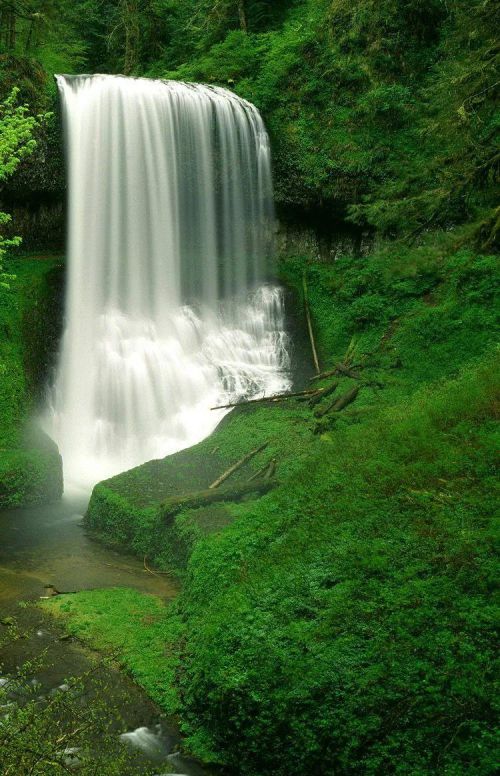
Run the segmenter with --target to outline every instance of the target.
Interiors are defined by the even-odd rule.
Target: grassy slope
[[[165,659],[165,643],[177,640],[181,632],[178,621],[173,616],[165,617],[166,605],[156,597],[121,588],[98,591],[83,591],[76,596],[61,596],[43,605],[56,615],[70,618],[69,631],[86,640],[96,649],[113,655],[147,691],[153,700],[164,707],[172,708],[175,701],[173,663]]]
[[[495,413],[498,406],[497,358],[493,343],[496,260],[459,248],[461,234],[434,235],[420,248],[391,247],[360,262],[345,258],[333,266],[312,264],[296,256],[281,267],[289,282],[300,287],[303,269],[307,270],[315,325],[325,367],[339,360],[350,347],[366,381],[384,384],[362,387],[358,400],[341,414],[318,422],[307,405],[297,403],[233,412],[211,438],[189,451],[138,468],[96,488],[87,521],[105,538],[119,539],[159,562],[185,565],[183,594],[167,616],[178,629],[165,658],[153,649],[147,656],[151,672],[175,672],[176,701],[169,694],[168,709],[180,711],[190,747],[199,755],[239,766],[244,774],[326,773],[483,774],[493,773],[491,726],[493,717],[494,613],[490,598],[493,582]],[[277,456],[279,487],[265,497],[182,513],[166,526],[156,508],[167,493],[199,488],[263,439],[271,441],[268,449],[238,474],[243,480],[272,456]],[[84,635],[100,606],[90,597],[71,597],[76,631]],[[112,600],[124,625],[129,621],[126,602],[114,591]],[[347,390],[354,382],[345,377],[337,391]]]
[[[0,309],[0,324],[2,331],[0,342],[0,507],[28,505],[60,497],[62,490],[61,460],[55,446],[45,435],[26,430],[26,425],[39,397],[41,375],[45,373],[49,357],[50,343],[58,333],[51,330],[56,326],[53,301],[57,291],[59,258],[23,258],[6,262],[6,270],[15,275],[10,290],[2,293]]]

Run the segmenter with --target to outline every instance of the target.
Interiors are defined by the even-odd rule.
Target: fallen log
[[[338,382],[334,382],[328,387],[318,396],[314,396],[309,400],[309,404],[311,408],[315,406],[326,397],[334,393],[336,390],[339,384]]]
[[[264,476],[267,471],[269,467],[269,464],[266,464],[260,469],[251,476],[247,481],[249,483]]]
[[[355,400],[359,392],[359,387],[354,387],[325,407],[323,408],[318,408],[314,413],[317,418],[320,418],[331,412],[339,412]]]
[[[332,376],[336,376],[341,375],[350,377],[353,379],[361,379],[361,375],[357,372],[356,372],[351,368],[342,363],[338,363],[334,368],[330,370],[314,376],[310,378],[311,382],[327,378]]]
[[[276,469],[277,461],[276,458],[272,459],[264,475],[264,480],[271,480],[274,475],[276,471]]]
[[[223,501],[238,501],[246,495],[253,493],[263,494],[272,489],[276,483],[271,479],[260,479],[231,488],[206,490],[170,498],[166,500],[160,505],[159,509],[161,517],[165,519],[172,517],[185,509],[192,509],[207,506],[211,504]]]
[[[219,487],[223,482],[252,458],[260,452],[266,447],[268,443],[266,442],[247,454],[241,459],[233,465],[211,484],[209,485],[209,489],[215,489]]]
[[[357,380],[361,379],[361,375],[357,372],[356,372],[351,368],[341,363],[337,364],[337,373]]]
[[[265,403],[282,401],[299,397],[307,397],[320,394],[323,394],[325,389],[321,388],[313,388],[305,390],[286,394],[279,394],[271,396],[241,401],[234,403],[212,407],[211,410],[226,409],[258,403]]]
[[[75,594],[80,591],[61,591],[55,588],[54,584],[45,584],[44,587],[48,592],[48,595],[43,596],[39,596],[40,600],[46,600],[60,595],[64,595]]]
[[[304,269],[303,276],[303,289],[304,303],[309,335],[313,357],[314,365],[317,373],[320,373],[319,361],[316,348],[311,318],[309,306],[307,282],[306,277],[306,273]]]
[[[337,374],[337,369],[336,367],[332,369],[315,375],[308,379],[312,382],[334,376]]]

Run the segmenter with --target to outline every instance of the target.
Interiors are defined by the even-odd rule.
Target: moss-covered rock
[[[162,566],[174,565],[180,570],[184,568],[196,537],[220,530],[234,519],[226,505],[240,500],[238,486],[247,483],[250,478],[275,457],[277,461],[276,482],[288,474],[291,460],[299,460],[306,452],[308,439],[311,435],[310,418],[306,408],[298,403],[260,407],[243,407],[226,416],[212,435],[195,446],[159,460],[152,461],[98,484],[93,491],[85,519],[87,527],[104,542],[113,545],[117,544],[149,557]],[[192,509],[185,509],[172,516],[167,514],[163,504],[168,498],[203,491],[234,463],[265,442],[266,447],[243,466],[220,488],[228,498],[221,502]],[[250,501],[257,493],[249,493],[243,497]]]
[[[25,449],[0,450],[0,509],[49,503],[61,498],[63,490],[62,460],[56,444],[47,436],[39,432],[38,440]]]

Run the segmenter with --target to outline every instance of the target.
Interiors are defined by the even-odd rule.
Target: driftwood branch
[[[303,276],[303,290],[304,304],[310,341],[315,369],[317,374],[319,374],[320,370],[318,357],[315,342],[309,305],[307,281],[305,269],[304,271]]]
[[[266,397],[262,397],[255,399],[251,399],[214,407],[210,410],[228,409],[240,406],[244,406],[249,404],[264,403],[277,402],[299,397],[307,397],[320,394],[323,394],[325,389],[319,388],[321,389],[314,388],[292,393],[275,395]]]
[[[150,574],[157,577],[161,578],[159,573],[153,570],[148,566],[147,561],[147,557],[148,556],[144,555],[143,566],[144,564],[144,570],[148,572]]]
[[[273,458],[266,464],[260,469],[256,472],[248,479],[248,483],[250,483],[257,479],[262,478],[265,480],[271,479],[274,475],[276,471],[277,459]]]
[[[243,497],[251,493],[257,493],[261,494],[267,492],[273,488],[276,483],[271,479],[257,480],[230,488],[206,490],[184,495],[179,497],[173,497],[164,501],[160,506],[160,515],[164,518],[169,518],[174,516],[185,509],[190,509],[202,507],[215,503],[223,501],[238,501]]]
[[[329,413],[330,412],[339,412],[355,400],[359,392],[359,387],[354,387],[330,404],[323,408],[318,408],[315,413],[316,417],[320,418]]]
[[[332,411],[338,412],[342,410],[355,400],[359,392],[359,387],[354,387],[341,396],[337,401],[333,403]]]
[[[260,452],[269,444],[265,442],[257,448],[253,450],[247,454],[227,470],[217,479],[213,483],[209,485],[209,490],[216,489],[227,479],[235,472],[239,469],[252,458]]]

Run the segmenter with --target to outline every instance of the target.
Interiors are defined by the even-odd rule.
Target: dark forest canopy
[[[61,0],[1,0],[1,69],[4,92],[14,80],[37,109],[44,93],[54,93],[53,72],[104,72],[177,78],[222,84],[254,102],[263,113],[273,139],[278,203],[310,209],[321,205],[328,221],[345,219],[388,235],[414,239],[425,229],[473,221],[471,236],[487,248],[494,243],[498,227],[493,185],[499,162],[495,102],[498,91],[498,50],[499,4],[493,0],[245,0],[76,0],[70,4]]]

